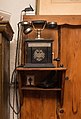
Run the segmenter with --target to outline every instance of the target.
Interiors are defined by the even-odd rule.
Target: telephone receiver
[[[31,31],[32,33],[33,28],[30,22],[26,21],[22,21],[21,24],[21,25],[23,28],[23,32],[25,35],[30,33]]]
[[[34,20],[30,22],[29,21],[25,21],[19,22],[19,25],[20,23],[23,28],[23,32],[25,35],[31,33],[33,30],[36,31],[36,38],[39,39],[41,38],[41,30],[42,32],[45,28],[49,29],[53,29],[57,28],[57,23],[55,22],[48,22],[45,20]]]

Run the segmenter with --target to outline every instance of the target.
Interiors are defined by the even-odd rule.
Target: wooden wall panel
[[[2,34],[0,32],[0,89],[1,87],[0,92],[0,113],[2,118],[2,109],[1,111],[2,105],[2,79],[1,81],[2,77],[2,43],[1,45],[2,39]]]
[[[76,25],[80,25],[81,23],[81,15],[31,15],[27,16],[29,15],[24,15],[23,18],[24,21],[28,21],[26,20],[30,21],[35,20],[40,20],[38,19],[42,20],[46,20],[50,22],[53,21],[58,23],[58,25],[67,24]]]
[[[23,104],[21,110],[21,119],[46,119],[44,118],[49,119],[54,119],[58,118],[56,116],[56,107],[57,103],[55,102],[57,102],[56,98],[56,94],[53,90],[52,92],[50,91],[51,92],[47,91],[28,91],[30,92],[25,92],[24,95],[23,100]],[[43,38],[48,39],[52,39],[53,41],[53,51],[54,55],[53,53],[54,56],[52,57],[57,58],[58,56],[58,29],[45,29],[45,30],[41,32],[43,33],[41,33]],[[30,16],[28,18],[27,16],[25,21],[38,20],[36,19],[42,20],[42,18],[39,15],[38,18],[34,16],[33,15],[31,19]],[[30,39],[34,39],[35,37],[36,32],[34,30],[32,33],[28,34],[27,38],[28,37]],[[49,20],[53,21],[51,19],[46,16],[47,17],[43,19],[44,20],[51,21]],[[53,61],[54,65],[57,66],[57,62],[55,61]],[[25,36],[24,36],[25,38],[27,37]]]
[[[59,36],[56,35],[58,35],[58,31],[54,32],[51,34],[54,39],[55,39],[54,50],[55,50],[59,49],[56,47],[58,46],[57,43],[58,38],[59,38],[60,44],[59,52],[60,60],[61,58],[60,64],[63,64],[67,69],[66,76],[70,79],[65,81],[64,99],[64,106],[63,104],[64,113],[58,114],[61,116],[57,118],[59,119],[81,119],[81,82],[81,16],[65,16],[61,15],[57,16],[52,15],[38,15],[36,16],[24,16],[24,20],[30,21],[36,19],[46,20],[51,21],[56,21],[59,25]],[[56,101],[57,103],[56,98],[49,98],[49,100],[46,96],[43,101],[43,96],[41,99],[40,96],[44,95],[42,94],[38,95],[39,98],[29,98],[29,93],[25,96],[24,94],[24,99],[22,108],[21,109],[21,119],[28,119],[32,118],[45,119],[57,119],[56,112],[56,105],[57,107]],[[48,33],[48,37],[50,35],[48,31],[47,30],[46,36]],[[48,95],[53,96],[53,94],[51,93]],[[33,105],[36,105],[36,107],[35,106],[32,107],[31,104]],[[40,111],[36,108],[39,107]],[[54,107],[50,107],[51,104]],[[33,112],[31,114],[31,108]],[[50,115],[54,115],[55,116],[50,116]],[[39,113],[36,113],[37,112]],[[37,116],[38,115],[40,116]]]
[[[12,32],[11,27],[8,21],[0,21],[0,116],[1,116],[0,118],[3,119],[7,119],[5,118],[9,119],[10,117],[10,113],[9,98],[9,89],[10,73],[10,41],[12,38],[13,30]]]
[[[68,84],[68,80],[66,85],[65,88],[66,88],[65,91],[65,107],[66,113],[69,119],[74,119],[72,118],[77,119],[75,118],[80,119],[81,117],[80,118],[81,110],[80,112],[81,106],[81,87],[80,89],[81,85],[81,25],[77,26],[71,25],[73,26],[67,25],[66,25],[61,28],[61,64],[62,62],[67,69],[66,75],[69,77],[69,82]],[[69,93],[67,93],[68,91],[69,89]],[[66,117],[65,117],[63,118],[68,118]],[[67,104],[68,101],[68,106]],[[69,109],[68,107],[69,104]]]
[[[54,92],[44,91],[28,91],[24,93],[23,102],[21,113],[21,119],[46,119],[44,118],[49,119],[55,119],[56,117],[56,103],[55,98],[56,94]]]

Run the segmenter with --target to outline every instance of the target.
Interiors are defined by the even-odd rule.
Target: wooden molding
[[[0,21],[0,32],[8,39],[6,40],[10,40],[11,41],[13,37],[13,33],[14,33],[10,24],[9,21]]]

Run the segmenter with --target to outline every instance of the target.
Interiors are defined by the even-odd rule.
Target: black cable
[[[21,107],[21,105],[19,109],[17,109],[17,112],[14,108],[14,104],[13,102],[13,107],[11,103],[11,99],[10,96],[11,98],[10,94],[12,87],[14,89],[13,94],[14,95],[13,98],[14,103],[16,101],[14,99],[15,95],[14,94],[16,94],[16,98],[17,104],[18,104],[18,95],[15,93],[17,93],[18,87],[17,81],[15,80],[17,80],[15,76],[16,75],[15,72],[16,74],[15,69],[12,74],[11,82],[9,87],[10,87],[9,91],[10,89],[9,94],[9,104],[14,113],[17,115],[20,113]],[[18,107],[20,106],[17,105],[17,106]],[[14,80],[13,81],[13,79],[14,79]]]
[[[15,63],[15,70],[17,66],[17,62],[19,65],[19,36],[20,30],[19,32],[20,26],[19,26],[21,23],[20,21],[18,24],[18,33],[17,43],[16,50]]]
[[[13,111],[13,119],[14,119],[14,114],[16,114],[17,115],[17,119],[18,117],[19,112],[20,114],[21,106],[19,102],[21,100],[17,100],[19,99],[18,90],[19,92],[18,87],[17,73],[16,68],[19,63],[19,47],[20,49],[19,44],[20,46],[19,41],[20,40],[19,37],[20,33],[19,35],[20,31],[19,30],[20,30],[20,26],[19,26],[21,23],[20,21],[18,24],[18,35],[17,41],[16,50],[15,63],[15,68],[12,73],[11,79],[9,87],[9,104],[11,108]],[[13,101],[12,99],[13,103],[12,101],[13,104],[11,104],[11,91],[13,87],[13,95],[12,93],[13,97]],[[16,110],[14,106],[15,104],[15,100],[16,102]]]

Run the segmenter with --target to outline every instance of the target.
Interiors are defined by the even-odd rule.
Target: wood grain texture
[[[55,119],[55,115],[56,117],[55,112],[54,110],[56,110],[55,107],[56,109],[55,102],[55,98],[54,100],[55,95],[54,92],[49,92],[49,90],[47,94],[46,92],[48,91],[35,91],[31,92],[33,91],[27,91],[29,92],[25,92],[24,97],[23,104],[21,112],[21,118],[26,119],[32,119],[30,118],[35,119],[45,119],[43,118],[51,119]]]
[[[55,21],[58,23],[59,27],[59,37],[57,31],[52,31],[52,35],[47,29],[45,33],[42,35],[46,38],[47,36],[51,36],[54,40],[54,45],[53,50],[57,51],[58,47],[57,43],[58,36],[59,38],[60,43],[59,46],[60,46],[58,52],[56,52],[56,56],[57,55],[59,51],[60,60],[61,58],[60,64],[62,64],[67,68],[66,75],[69,79],[70,80],[65,81],[64,100],[64,106],[63,104],[64,113],[60,113],[58,119],[81,119],[81,16],[73,16],[53,15],[39,15],[35,16],[24,16],[24,20],[27,21],[36,20],[38,19],[50,21]],[[39,91],[39,93],[34,93],[30,91],[31,92],[26,93],[26,96],[24,92],[24,98],[23,105],[21,109],[21,119],[35,119],[33,118],[40,119],[57,119],[56,112],[57,103],[57,99],[55,96],[53,92],[48,93],[44,94],[44,92]],[[34,32],[28,36],[30,37],[31,38],[35,37]],[[55,97],[52,97],[53,96]]]
[[[10,27],[9,22],[1,21],[0,22],[0,114],[2,119],[4,119],[8,118],[9,119],[10,115],[9,99],[9,89],[10,73],[10,41],[12,38],[13,31],[11,29],[11,25]],[[10,34],[9,32],[10,30]]]
[[[68,108],[66,113],[68,117],[68,118],[73,119],[71,118],[77,119],[75,118],[79,119],[81,118],[80,115],[81,111],[80,113],[81,101],[81,87],[80,89],[81,83],[81,54],[80,56],[81,52],[81,33],[80,35],[81,29],[81,25],[79,26],[65,26],[61,28],[61,62],[65,65],[63,66],[67,67],[66,75],[69,77],[70,83],[70,87],[68,83],[65,85],[68,85],[64,88],[68,88],[66,89],[70,91],[69,92],[68,94],[66,90],[65,92],[66,94],[64,95],[66,95],[65,99],[69,93],[70,96],[69,97],[68,95],[69,99],[67,98],[65,102],[66,103],[65,108],[69,107],[67,106],[67,102],[69,101],[69,102],[68,106],[69,104],[70,108]],[[65,116],[64,118],[66,118]]]
[[[23,18],[24,22],[25,21],[29,20],[27,21],[37,20],[46,20],[50,22],[53,21],[58,23],[58,25],[67,24],[76,25],[80,25],[81,23],[81,15],[28,15],[30,16],[24,15]]]

